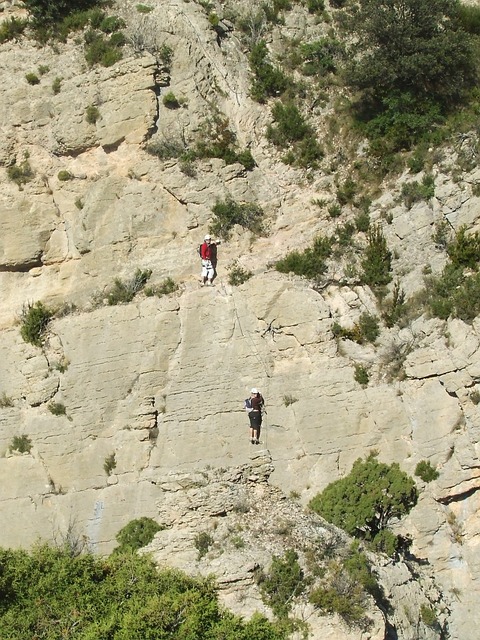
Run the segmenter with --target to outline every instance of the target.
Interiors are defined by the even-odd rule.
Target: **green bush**
[[[56,23],[60,21],[65,17],[75,12],[84,11],[101,3],[100,0],[24,0],[24,5],[29,13],[37,23]]]
[[[390,521],[405,515],[416,505],[418,496],[414,481],[402,471],[397,463],[389,465],[377,461],[374,451],[364,460],[358,459],[347,476],[329,484],[322,493],[317,494],[309,503],[310,508],[351,535],[374,542],[376,537],[387,528]]]
[[[357,193],[358,189],[358,185],[351,178],[347,178],[344,183],[337,188],[337,194],[336,192],[337,199],[340,205],[352,204]]]
[[[436,613],[434,609],[425,605],[421,605],[420,610],[420,618],[424,624],[430,627],[435,628],[438,624]]]
[[[19,38],[23,33],[27,25],[27,20],[13,16],[8,19],[4,20],[0,23],[0,45],[7,41]]]
[[[277,618],[287,618],[294,602],[294,598],[302,594],[305,590],[307,584],[305,578],[304,573],[298,562],[298,555],[293,549],[287,549],[283,557],[274,556],[268,573],[261,573],[257,578],[260,590],[265,603],[272,609]]]
[[[164,106],[170,109],[178,109],[180,106],[180,104],[174,93],[172,91],[168,91],[163,97],[162,101],[164,105]]]
[[[365,596],[359,584],[352,583],[344,586],[345,594],[338,588],[328,586],[326,587],[320,586],[313,590],[309,597],[310,602],[326,615],[338,614],[348,626],[353,627],[357,625],[361,625],[364,620],[367,607]]]
[[[97,106],[93,105],[89,105],[86,109],[85,114],[86,121],[90,124],[95,124],[99,118],[100,116],[100,112]]]
[[[251,87],[251,97],[258,102],[265,103],[268,97],[277,97],[284,93],[288,87],[292,84],[285,74],[278,68],[273,66],[268,60],[268,50],[265,41],[261,40],[253,46],[249,58],[250,67],[254,76]]]
[[[312,129],[306,122],[296,105],[290,102],[285,104],[278,102],[272,107],[272,115],[276,126],[268,126],[266,136],[269,141],[278,146],[284,147],[293,142],[298,141],[313,133]]]
[[[392,328],[402,317],[406,313],[407,307],[405,300],[405,294],[398,281],[396,281],[393,288],[392,297],[385,302],[383,306],[382,318],[388,328]]]
[[[121,49],[126,43],[126,37],[120,32],[114,33],[108,38],[97,32],[90,31],[85,34],[85,58],[90,67],[96,64],[100,64],[105,67],[111,67],[122,58],[122,53]]]
[[[103,467],[105,472],[109,477],[113,471],[116,467],[116,458],[115,453],[111,454],[105,458]]]
[[[145,287],[144,292],[147,297],[155,296],[160,297],[164,295],[168,295],[178,290],[178,285],[172,278],[168,277],[162,281],[159,285],[151,287]]]
[[[39,347],[43,345],[47,328],[50,321],[53,316],[53,311],[47,308],[40,300],[35,303],[29,303],[23,307],[21,315],[21,325],[20,332],[24,341]]]
[[[412,207],[415,202],[422,200],[430,200],[434,195],[434,177],[430,174],[426,174],[422,180],[422,182],[414,182],[404,183],[402,186],[401,194],[408,209]]]
[[[145,270],[137,269],[132,279],[125,281],[116,278],[113,285],[107,295],[107,301],[110,306],[131,302],[137,293],[144,288],[152,273],[149,269]]]
[[[52,83],[52,89],[54,94],[56,95],[60,93],[61,89],[62,80],[64,80],[60,77],[56,77]]]
[[[28,436],[24,434],[20,436],[14,436],[11,443],[9,448],[10,452],[14,451],[18,451],[20,453],[29,453],[32,448],[32,444],[31,440]]]
[[[212,208],[214,219],[210,226],[210,232],[224,239],[228,239],[234,225],[238,225],[250,231],[255,235],[263,235],[264,231],[263,226],[263,218],[264,214],[263,210],[260,206],[253,203],[238,203],[229,197],[226,201],[218,201]]]
[[[137,11],[144,14],[149,13],[152,11],[153,11],[153,7],[148,5],[141,4],[137,4],[136,7]]]
[[[346,75],[349,85],[359,92],[359,99],[355,106],[354,115],[369,136],[383,138],[392,149],[401,149],[410,146],[431,130],[433,125],[442,122],[446,114],[455,110],[456,105],[468,100],[468,89],[476,84],[475,51],[471,37],[458,25],[458,3],[445,0],[433,3],[429,0],[363,0],[346,24],[354,34],[354,44],[349,56]]]
[[[210,548],[213,544],[214,540],[209,533],[204,531],[205,532],[198,532],[195,537],[194,542],[195,547],[198,552],[198,561],[207,554]]]
[[[328,73],[335,73],[337,70],[337,62],[343,51],[343,45],[337,40],[326,37],[317,41],[300,45],[300,51],[303,62],[302,73],[308,76],[318,75],[323,76]]]
[[[359,321],[354,324],[353,329],[348,329],[341,326],[338,322],[334,322],[332,326],[332,330],[334,337],[348,339],[356,342],[359,344],[363,344],[366,342],[374,343],[376,340],[380,332],[378,319],[374,316],[366,312],[360,315]]]
[[[12,398],[6,395],[5,391],[1,393],[0,400],[0,408],[9,408],[14,406],[14,404]],[[472,399],[472,394],[470,395],[471,399]]]
[[[480,7],[476,6],[459,3],[457,7],[459,19],[464,30],[468,33],[476,35],[480,35]]]
[[[324,0],[307,0],[307,8],[310,14],[311,13],[320,13],[324,11],[325,7]]]
[[[72,180],[74,176],[68,171],[66,170],[61,170],[57,175],[57,177],[59,181],[67,181]]]
[[[186,152],[185,142],[179,138],[172,138],[174,137],[159,141],[150,142],[146,147],[146,152],[162,160],[174,158],[179,158],[184,155]],[[193,158],[189,158],[191,161]]]
[[[370,227],[370,216],[368,211],[361,211],[355,216],[355,220],[354,220],[357,231],[367,233]]]
[[[424,292],[425,303],[432,315],[445,320],[450,316],[457,317],[470,324],[480,312],[480,272],[466,277],[462,268],[451,263],[446,265],[441,275],[437,277],[433,276],[426,279],[426,286]]]
[[[360,364],[356,363],[354,366],[354,377],[355,381],[363,387],[367,386],[369,382],[369,376],[368,369],[364,366]]]
[[[20,187],[25,184],[31,181],[34,177],[34,173],[28,160],[26,157],[21,164],[13,164],[7,168],[7,176],[10,180],[14,182]]]
[[[148,517],[143,517],[131,521],[116,534],[116,539],[119,544],[114,553],[123,553],[135,551],[149,544],[153,539],[156,533],[166,528],[160,525],[152,519]]]
[[[477,270],[480,264],[480,234],[477,232],[467,235],[467,227],[463,224],[456,234],[454,241],[447,245],[447,252],[453,267],[468,267],[466,268]]]
[[[228,268],[229,273],[228,280],[229,284],[233,286],[238,286],[244,283],[249,280],[253,276],[252,272],[247,270],[243,268],[235,260]]]
[[[363,282],[371,287],[376,287],[388,284],[391,280],[391,254],[387,246],[386,240],[381,229],[377,224],[369,228],[367,235],[367,246],[365,250],[363,260],[361,261]]]
[[[36,73],[30,72],[25,75],[26,81],[27,79],[28,84],[32,85],[36,85],[40,83],[40,80]]]
[[[287,631],[256,614],[247,622],[220,606],[212,579],[191,578],[177,570],[169,569],[158,570],[151,558],[133,553],[115,553],[105,557],[73,553],[67,544],[57,548],[36,545],[30,553],[22,550],[0,549],[2,599],[0,605],[0,637],[18,640],[74,638],[85,640],[117,640],[219,638],[245,640],[287,640]]]
[[[255,167],[255,162],[249,148],[238,152],[235,133],[229,128],[229,120],[221,115],[218,111],[214,111],[211,117],[206,119],[201,125],[199,137],[194,148],[190,153],[191,155],[190,159],[197,158],[218,158],[224,160],[226,164],[241,163],[247,170],[251,170]]]
[[[415,472],[415,476],[420,477],[423,481],[427,483],[437,479],[439,476],[439,472],[433,467],[429,461],[423,460],[416,465]]]
[[[317,279],[326,272],[327,268],[326,261],[330,256],[332,252],[332,239],[325,237],[317,237],[314,241],[313,246],[306,249],[302,252],[294,251],[290,253],[284,258],[276,262],[275,267],[277,271],[284,273],[288,273],[292,272],[310,279]]]
[[[66,408],[64,404],[56,402],[52,402],[48,404],[48,409],[53,415],[58,416],[66,415]]]

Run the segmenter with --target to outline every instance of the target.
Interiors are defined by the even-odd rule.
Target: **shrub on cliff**
[[[390,465],[379,462],[376,458],[376,453],[372,452],[365,460],[357,459],[347,476],[331,483],[311,500],[309,506],[327,520],[354,536],[371,542],[380,550],[390,553],[395,552],[394,536],[386,529],[392,519],[400,518],[408,513],[416,504],[418,495],[414,480],[401,470],[397,462]]]
[[[356,40],[348,67],[347,82],[358,91],[360,97],[355,110],[357,120],[371,137],[384,137],[392,147],[398,149],[409,146],[437,124],[460,103],[468,98],[468,91],[476,82],[475,51],[470,34],[463,29],[473,22],[459,13],[459,2],[448,0],[361,0],[346,21]]]
[[[174,570],[158,570],[150,558],[133,554],[113,554],[106,558],[89,554],[73,555],[65,548],[59,549],[44,545],[35,547],[32,552],[0,549],[0,637],[18,640],[30,640],[34,638],[91,638],[109,640],[125,640],[145,638],[233,638],[240,640],[286,640],[286,634],[260,615],[254,615],[248,622],[219,607],[215,586],[210,579],[194,579]]]
[[[28,12],[37,23],[55,23],[61,20],[65,17],[77,11],[84,11],[103,3],[99,0],[24,0],[24,4]]]

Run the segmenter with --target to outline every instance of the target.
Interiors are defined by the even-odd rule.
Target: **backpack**
[[[198,249],[198,253],[201,258],[202,256],[201,250],[203,243],[199,245]]]
[[[245,398],[244,405],[245,409],[252,409],[252,398],[250,397],[246,399]],[[258,398],[260,402],[260,410],[263,411],[264,405],[264,400],[262,395],[258,393]]]

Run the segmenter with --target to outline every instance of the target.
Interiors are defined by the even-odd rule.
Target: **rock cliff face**
[[[130,43],[122,60],[113,66],[88,68],[76,37],[55,47],[38,45],[27,38],[0,45],[0,131],[0,331],[0,410],[1,546],[30,546],[38,537],[51,539],[75,527],[98,553],[112,550],[118,530],[136,516],[158,517],[172,507],[172,492],[159,480],[173,471],[187,475],[205,468],[243,468],[254,454],[242,402],[252,385],[260,388],[269,406],[261,440],[274,468],[264,491],[298,492],[304,504],[332,480],[348,472],[355,460],[375,448],[384,462],[396,461],[412,476],[418,461],[427,460],[440,471],[438,479],[422,486],[420,502],[398,529],[413,536],[413,554],[429,562],[443,599],[443,617],[451,638],[473,638],[479,623],[479,464],[480,414],[474,400],[480,392],[480,323],[418,317],[402,329],[383,327],[374,347],[334,338],[333,322],[352,327],[363,312],[378,314],[377,301],[368,287],[347,280],[345,263],[331,264],[321,287],[295,276],[278,274],[270,265],[293,249],[304,250],[319,233],[332,233],[337,223],[317,201],[333,202],[337,176],[342,174],[340,151],[332,150],[329,159],[339,170],[307,172],[285,165],[264,136],[271,110],[250,100],[247,57],[235,28],[218,42],[202,6],[191,1],[151,0],[151,13],[139,14],[133,1],[121,0],[114,11],[125,19]],[[372,221],[380,224],[394,257],[393,270],[409,297],[422,288],[425,267],[438,274],[446,262],[447,254],[432,241],[435,225],[445,220],[454,229],[480,230],[479,169],[464,170],[453,181],[450,166],[460,154],[475,156],[478,141],[473,134],[464,137],[434,164],[435,196],[408,209],[399,198],[402,184],[413,178],[406,172],[394,184],[383,184],[369,211]],[[252,171],[215,159],[197,161],[192,176],[175,160],[160,160],[145,151],[146,144],[196,140],[214,107],[227,118],[241,148],[250,148],[257,165]],[[219,275],[214,288],[200,288],[197,248],[212,219],[212,205],[226,198],[259,204],[265,212],[269,232],[258,239],[238,226],[220,249]],[[114,278],[130,279],[137,269],[150,269],[152,287],[171,277],[180,287],[175,293],[161,297],[138,294],[130,304],[111,306],[104,303]],[[20,333],[21,309],[38,300],[58,310],[42,349],[22,341]],[[281,49],[282,38],[320,34],[323,28],[298,4],[272,36],[271,48]],[[177,533],[159,533],[154,552],[182,566],[191,561],[191,532],[179,543]],[[227,267],[235,261],[254,276],[239,287],[229,284]],[[29,164],[33,178],[19,187],[8,176],[9,166]],[[408,591],[414,582],[399,570],[385,579]],[[30,452],[11,451],[12,439],[24,435],[32,441]],[[179,109],[168,109],[162,100],[168,90],[185,100]],[[311,109],[319,131],[333,106]],[[22,14],[21,4],[4,2],[2,19]],[[368,386],[356,382],[355,364],[369,368]],[[398,638],[439,637],[413,634],[397,620]],[[24,76],[43,65],[39,84],[30,86]],[[257,595],[248,592],[246,612],[262,606]],[[324,637],[345,637],[342,630],[325,628],[316,631]],[[242,558],[235,557],[240,575],[249,575]],[[384,637],[379,617],[371,637]],[[166,69],[162,46],[174,52]],[[89,106],[97,109],[96,121],[86,116]],[[61,78],[61,91],[52,91],[54,79]],[[347,205],[343,220],[354,218]]]

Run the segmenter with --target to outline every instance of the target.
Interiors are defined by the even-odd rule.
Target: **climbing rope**
[[[249,341],[252,346],[252,352],[260,363],[265,373],[267,383],[271,376],[268,370],[265,362],[262,358],[254,341],[251,337],[244,332],[238,312],[235,297],[235,292],[232,290],[232,296],[235,316],[242,336],[244,339]],[[264,443],[266,449],[268,445],[268,420],[266,411],[264,411],[262,415],[262,431],[264,434]],[[268,384],[266,384],[267,391],[264,393],[268,398]],[[268,327],[266,331],[261,335],[263,336],[268,331]],[[268,325],[271,326],[273,321]]]

